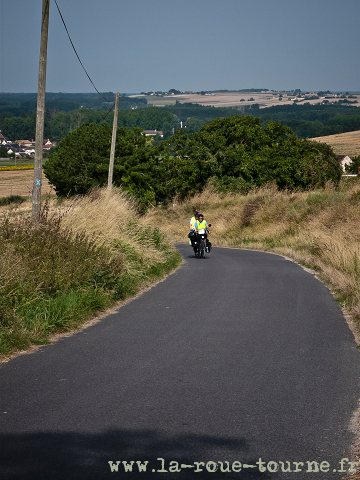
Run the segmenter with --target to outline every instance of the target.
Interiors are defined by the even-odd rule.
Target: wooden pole
[[[110,191],[112,187],[113,177],[114,158],[115,154],[116,138],[117,131],[118,115],[119,103],[119,92],[116,93],[115,106],[113,124],[113,125],[111,148],[109,165],[108,178],[108,188]]]
[[[36,126],[35,151],[34,168],[34,176],[32,196],[32,217],[39,220],[41,208],[41,190],[42,168],[43,148],[44,126],[45,101],[46,81],[47,46],[48,37],[49,15],[49,10],[50,0],[43,0],[42,15],[41,37],[39,69],[37,105]]]

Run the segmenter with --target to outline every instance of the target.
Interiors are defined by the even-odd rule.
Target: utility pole
[[[108,178],[108,188],[110,191],[112,187],[113,175],[114,160],[115,152],[116,141],[117,127],[118,119],[119,99],[119,92],[116,93],[115,106],[113,124],[113,125],[111,148],[109,165]]]
[[[48,37],[49,13],[50,0],[43,0],[42,13],[41,40],[39,66],[38,91],[37,102],[36,129],[35,148],[34,171],[34,178],[32,196],[32,217],[39,220],[41,207],[41,190],[42,168],[43,148],[44,126],[45,101],[46,81],[47,46]]]

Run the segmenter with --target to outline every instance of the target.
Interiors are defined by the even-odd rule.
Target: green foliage
[[[186,133],[190,134],[191,133],[195,133],[199,131],[201,127],[207,123],[209,123],[205,120],[201,120],[195,117],[191,117],[186,120]]]
[[[169,163],[178,173],[171,179],[171,188],[183,198],[190,192],[202,189],[210,180],[220,192],[233,191],[245,192],[253,188],[274,180],[279,188],[310,188],[324,185],[329,179],[337,183],[341,177],[341,169],[336,156],[328,145],[298,139],[289,128],[270,121],[267,126],[261,126],[260,119],[247,116],[237,116],[214,120],[201,128],[198,133],[188,135],[180,131],[169,140]]]
[[[358,173],[360,166],[360,155],[357,155],[359,156],[353,158],[352,161],[353,162],[349,165],[346,165],[345,170],[346,168],[346,173],[351,174],[358,174]]]
[[[6,147],[1,145],[0,148],[0,158],[8,158],[9,156],[7,152],[7,148]]]
[[[71,111],[65,107],[61,101],[52,102],[47,100],[46,105],[44,132],[44,136],[54,141],[59,141],[81,125],[88,123],[94,123],[98,124],[105,123],[112,125],[114,113],[110,110],[113,106],[113,102],[100,103],[98,108],[85,108],[73,102]],[[168,111],[153,107],[147,108],[146,99],[120,97],[118,122],[118,126],[127,128],[136,127],[143,129],[151,129],[164,130],[169,123],[171,135],[174,119],[174,115]],[[23,102],[16,104],[0,102],[0,128],[4,135],[14,140],[18,139],[35,138],[36,110],[36,99],[31,102],[31,107]],[[20,112],[21,105],[25,108]]]
[[[195,118],[199,120],[209,122],[219,117],[224,117],[233,116],[239,114],[240,110],[245,110],[245,106],[238,109],[227,107],[223,107],[203,106],[198,104],[190,103],[182,103],[178,102],[174,105],[167,105],[161,108],[164,111],[170,112],[173,114],[181,121],[186,122],[190,118]]]
[[[111,92],[103,92],[103,97],[100,97],[98,93],[55,93],[47,92],[45,96],[46,106],[52,113],[54,109],[64,112],[69,112],[73,110],[82,108],[87,109],[99,109],[106,110],[112,107],[115,101],[115,93]],[[0,115],[4,112],[9,112],[18,117],[23,111],[26,114],[31,114],[36,111],[37,97],[37,93],[0,93]],[[119,99],[119,109],[126,109],[146,107],[147,103],[146,98],[130,98],[123,95]],[[104,100],[104,96],[108,101]]]
[[[34,113],[25,117],[16,117],[11,114],[11,116],[3,116],[1,119],[0,127],[4,136],[8,137],[14,140],[31,138],[35,138],[35,132],[36,118]]]
[[[360,129],[360,116],[356,108],[351,108],[340,104],[318,105],[311,105],[310,103],[286,105],[281,105],[259,109],[259,104],[247,105],[240,105],[238,109],[222,107],[209,107],[188,103],[178,103],[174,106],[167,106],[163,108],[173,113],[182,121],[186,123],[186,129],[187,131],[189,118],[196,119],[208,123],[218,117],[224,117],[235,116],[240,111],[248,115],[260,117],[262,123],[264,124],[270,121],[274,121],[286,126],[290,127],[299,138],[315,137],[336,134]],[[192,119],[190,123],[192,130],[188,133],[193,133]]]
[[[50,183],[55,186],[57,194],[61,196],[86,193],[96,186],[107,185],[112,129],[110,125],[85,124],[71,133],[61,141],[55,152],[49,158],[44,167],[44,172]],[[161,158],[157,156],[153,147],[147,146],[145,137],[140,129],[134,128],[128,130],[124,128],[118,128],[116,143],[113,176],[113,185],[121,186],[138,200],[141,210],[144,210],[149,203],[154,204],[156,200],[166,198],[166,188],[162,181],[166,175],[166,167]]]
[[[137,127],[143,130],[162,130],[166,124],[171,124],[171,129],[174,121],[174,116],[171,112],[161,109],[154,107],[150,107],[138,111],[136,110],[126,110],[119,112],[118,121],[118,126],[121,127],[122,126],[128,128]]]
[[[339,104],[327,105],[313,105],[307,103],[303,104],[283,105],[269,107],[256,112],[256,116],[260,116],[263,123],[270,121],[275,121],[291,128],[298,137],[303,138],[309,138],[336,134],[359,130],[360,128],[360,116],[356,108],[345,106]]]
[[[114,166],[113,183],[122,186],[138,200],[141,212],[157,202],[167,202],[177,194],[183,199],[189,194],[200,191],[210,182],[220,191],[246,192],[250,189],[275,181],[279,188],[301,189],[324,186],[327,180],[338,182],[341,176],[340,164],[331,148],[325,144],[299,140],[289,128],[274,122],[262,126],[259,118],[238,115],[233,117],[220,118],[202,126],[199,132],[188,134],[181,130],[158,146],[148,145],[140,129],[118,129]],[[107,184],[111,136],[111,127],[107,125],[86,124],[71,133],[63,140],[44,166],[44,171],[50,183],[54,185],[59,195],[83,194],[95,187]]]

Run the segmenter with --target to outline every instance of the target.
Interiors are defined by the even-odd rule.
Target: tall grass
[[[246,195],[222,195],[215,192],[211,187],[199,194],[181,203],[175,201],[166,211],[159,209],[150,211],[145,218],[149,225],[161,225],[163,230],[177,242],[187,242],[187,237],[189,220],[194,210],[199,210],[204,214],[207,221],[212,224],[210,238],[213,245],[264,250],[285,255],[304,265],[315,269],[324,281],[330,286],[339,302],[347,309],[357,323],[358,333],[360,327],[360,183],[356,178],[351,180],[347,179],[337,189],[331,184],[320,190],[305,192],[278,191],[274,185],[268,185]]]
[[[31,345],[47,343],[51,334],[72,330],[101,310],[136,293],[171,271],[181,262],[180,255],[174,251],[166,237],[158,228],[143,224],[131,200],[120,191],[94,190],[91,194],[62,202],[50,201],[44,206],[39,223],[32,220],[29,212],[11,213],[0,220],[0,353],[3,358]]]

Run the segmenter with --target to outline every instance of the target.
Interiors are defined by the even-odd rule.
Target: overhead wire
[[[71,44],[76,55],[83,69],[91,83],[96,91],[105,101],[110,102],[106,97],[104,97],[96,87],[94,83],[85,68],[78,54],[71,38],[67,27],[65,21],[59,8],[58,4],[56,0],[54,0],[60,16],[66,31]],[[112,111],[115,106],[115,101],[114,104],[109,110],[103,119],[104,120],[111,111]]]

